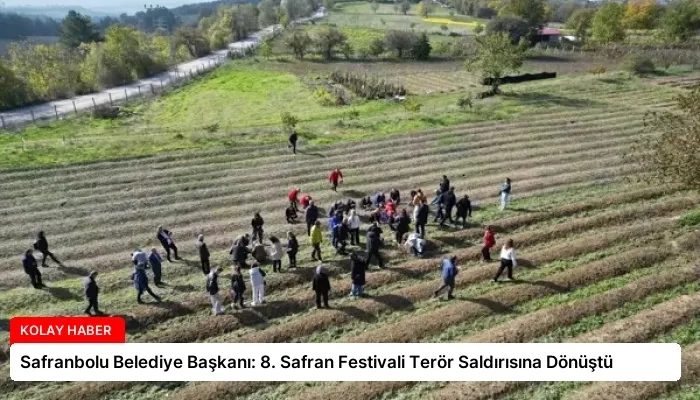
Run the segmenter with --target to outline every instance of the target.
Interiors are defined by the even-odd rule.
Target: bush
[[[587,71],[588,73],[595,74],[602,74],[606,72],[607,72],[607,70],[604,66],[598,65],[597,66],[593,66],[588,68]]]
[[[420,112],[421,106],[421,104],[416,102],[413,98],[407,98],[403,103],[404,109],[408,112],[416,113]]]
[[[693,210],[686,213],[679,218],[678,223],[681,226],[696,226],[700,225],[700,210]]]
[[[457,106],[463,109],[470,108],[472,108],[473,104],[472,103],[472,99],[471,95],[465,95],[467,96],[460,97],[457,102]]]
[[[397,95],[406,95],[406,90],[403,86],[387,82],[386,80],[373,77],[368,77],[348,72],[335,71],[331,74],[330,78],[332,82],[337,84],[342,85],[360,97],[371,100],[393,97]]]
[[[651,73],[655,71],[655,66],[651,58],[640,54],[630,56],[625,62],[624,69],[627,71],[637,75],[643,75]]]
[[[119,117],[120,113],[120,108],[113,106],[101,106],[96,108],[92,112],[92,118],[97,119],[115,119]]]
[[[326,87],[322,86],[317,88],[314,92],[314,96],[319,103],[324,106],[341,106],[347,103],[343,97],[341,93],[333,89],[329,90]]]
[[[283,127],[284,127],[291,130],[293,128],[297,125],[299,121],[297,117],[287,112],[283,112],[281,115],[281,120]]]

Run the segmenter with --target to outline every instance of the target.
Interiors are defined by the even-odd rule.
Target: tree
[[[406,51],[410,50],[416,40],[416,36],[412,32],[400,31],[390,31],[385,34],[384,40],[385,48],[391,51],[396,51],[398,59],[402,57]]]
[[[286,37],[285,43],[292,51],[297,58],[302,59],[307,52],[312,43],[311,39],[305,30],[295,30],[292,34]]]
[[[370,55],[375,56],[373,57],[378,57],[385,52],[385,49],[383,40],[378,38],[375,38],[370,42],[368,51]]]
[[[476,23],[473,29],[473,32],[477,35],[481,34],[484,31],[485,27],[482,23]]]
[[[520,18],[526,22],[531,33],[534,37],[538,30],[542,28],[547,20],[547,9],[546,0],[507,0],[503,8],[499,11],[499,15],[506,16],[515,16]]]
[[[425,60],[429,59],[431,50],[431,46],[428,37],[424,32],[414,41],[412,48],[411,53],[414,58],[418,60]]]
[[[510,35],[506,33],[497,33],[489,35],[480,36],[475,39],[478,46],[476,56],[465,63],[466,70],[473,72],[479,72],[483,78],[492,78],[492,89],[493,93],[499,93],[500,79],[508,73],[519,71],[524,59],[527,46],[524,40],[516,45],[512,43]]]
[[[280,6],[281,8],[287,16],[289,21],[294,21],[302,17],[309,15],[312,11],[311,6],[307,0],[282,0]]]
[[[376,14],[379,8],[379,5],[377,1],[375,0],[373,0],[370,4],[370,9]]]
[[[59,38],[60,43],[69,48],[78,48],[81,43],[88,43],[101,40],[98,28],[91,20],[89,16],[83,15],[72,10],[71,9],[63,20],[58,30]]]
[[[21,79],[17,78],[13,71],[9,67],[4,64],[2,59],[0,59],[0,110],[10,109],[24,105],[30,101],[29,92],[26,84]]]
[[[425,18],[427,18],[429,15],[433,10],[433,4],[429,1],[431,0],[422,0],[418,5],[416,10],[417,14]]]
[[[333,27],[325,26],[316,32],[314,40],[314,43],[320,53],[325,60],[330,60],[335,52],[336,48],[343,46],[347,41],[347,37],[340,31]]]
[[[695,190],[700,189],[700,87],[687,94],[681,94],[676,99],[679,111],[653,112],[645,118],[645,125],[652,135],[644,137],[635,143],[625,155],[626,159],[642,166],[644,173],[643,178],[647,180],[664,183],[679,183]]]
[[[280,16],[278,10],[277,3],[273,0],[262,0],[258,5],[258,9],[259,13],[258,18],[258,22],[259,26],[264,27],[276,24],[278,24]]]
[[[399,9],[402,14],[407,15],[407,14],[410,10],[411,6],[410,2],[406,0],[403,0],[399,5]]]
[[[513,43],[519,43],[522,38],[526,38],[531,32],[530,27],[526,21],[520,17],[510,16],[499,16],[488,22],[485,31],[487,35],[502,33],[507,33]]]
[[[627,29],[653,29],[655,26],[660,15],[661,7],[657,4],[655,0],[632,0],[627,3],[625,7],[625,12],[623,22]]]
[[[566,23],[567,28],[573,30],[574,34],[578,41],[584,43],[587,41],[592,22],[596,11],[592,9],[578,9],[569,18]]]
[[[272,57],[273,51],[272,45],[270,40],[264,40],[260,47],[260,54],[266,59],[270,59],[268,58]]]
[[[210,50],[209,42],[202,32],[199,29],[191,27],[180,27],[175,32],[173,36],[173,43],[176,48],[181,45],[185,46],[191,58],[199,58],[209,54]]]
[[[613,2],[609,2],[602,6],[595,14],[592,23],[592,39],[597,42],[605,44],[624,41],[625,36],[625,31],[623,23],[624,9],[622,5]]]
[[[676,0],[667,7],[661,21],[661,26],[663,35],[668,41],[675,42],[686,41],[692,37],[700,27],[700,7],[696,0]]]
[[[26,83],[29,91],[38,100],[50,100],[69,97],[81,91],[79,68],[79,62],[76,58],[76,54],[63,46],[42,44],[34,44],[26,42],[14,42],[9,47],[10,66],[15,76]]]

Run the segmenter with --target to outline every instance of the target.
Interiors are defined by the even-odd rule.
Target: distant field
[[[444,33],[440,28],[440,24],[432,23],[430,19],[450,19],[447,9],[434,5],[434,10],[427,21],[416,14],[416,4],[412,3],[412,7],[407,16],[395,11],[392,4],[380,3],[377,12],[373,12],[369,6],[369,2],[338,3],[327,17],[328,23],[344,26],[362,27],[378,29],[389,29],[406,30],[413,29],[417,31]],[[449,31],[464,34],[472,33],[473,26],[469,24],[455,23],[449,26]],[[461,21],[466,23],[469,21]]]

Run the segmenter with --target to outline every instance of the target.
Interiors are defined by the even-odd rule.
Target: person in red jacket
[[[495,246],[495,238],[490,226],[486,226],[485,230],[484,239],[484,245],[482,251],[483,261],[491,261],[490,253],[490,249]]]
[[[329,177],[329,181],[332,185],[332,189],[333,191],[337,191],[337,187],[340,181],[341,184],[343,180],[343,176],[342,173],[339,169],[335,168],[330,174]]]
[[[312,199],[310,195],[306,194],[305,194],[301,197],[300,201],[300,205],[301,205],[303,209],[305,209],[309,206],[310,202]]]
[[[288,194],[288,199],[290,203],[290,207],[292,207],[295,211],[299,211],[297,206],[298,200],[298,196],[300,192],[300,188],[295,188],[297,189],[292,189]]]

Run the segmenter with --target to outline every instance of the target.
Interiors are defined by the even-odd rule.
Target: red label
[[[125,343],[126,337],[125,320],[120,317],[15,317],[10,319],[10,346],[14,343]]]

